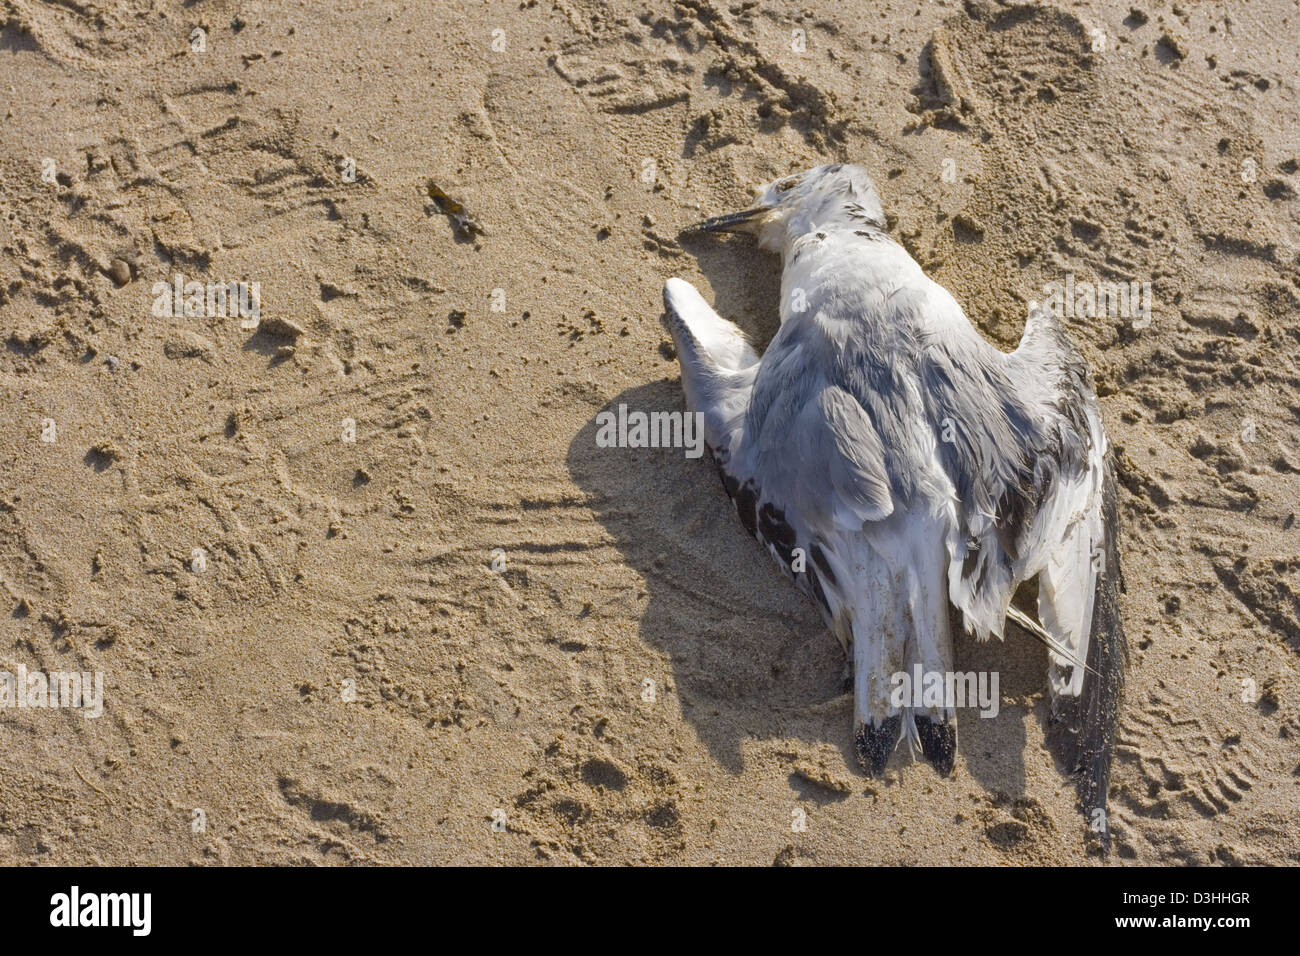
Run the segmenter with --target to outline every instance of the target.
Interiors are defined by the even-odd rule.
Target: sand
[[[52,707],[0,711],[0,862],[12,864],[1090,864],[1293,864],[1300,861],[1300,708],[1300,251],[1296,227],[1300,161],[1294,3],[887,3],[568,0],[453,4],[3,0],[0,32],[0,670],[101,673],[103,716]],[[663,280],[682,275],[763,345],[775,331],[779,263],[746,241],[678,239],[685,224],[744,205],[758,183],[826,161],[858,161],[874,174],[896,235],[997,345],[1014,347],[1029,303],[1052,281],[1151,282],[1151,318],[1070,316],[1066,325],[1092,367],[1119,467],[1131,664],[1110,797],[1113,852],[1100,858],[1066,779],[1043,746],[1046,656],[1026,641],[958,644],[958,667],[1001,674],[999,716],[961,715],[958,767],[948,780],[900,750],[881,781],[856,768],[842,653],[813,608],[739,526],[710,463],[671,449],[598,448],[594,435],[602,409],[680,410],[679,370],[660,321]],[[177,315],[156,300],[175,278],[258,289],[259,327],[228,314]]]

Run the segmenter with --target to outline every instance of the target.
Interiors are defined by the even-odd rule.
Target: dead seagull
[[[1112,459],[1087,369],[1052,312],[1032,302],[1020,346],[1007,355],[983,340],[954,298],[889,237],[879,196],[865,169],[851,165],[827,165],[774,181],[743,211],[706,220],[690,231],[750,233],[783,260],[779,330],[760,359],[737,326],[721,318],[689,283],[673,277],[664,286],[666,317],[679,357],[687,406],[703,415],[706,439],[742,522],[816,604],[854,664],[855,746],[865,770],[879,776],[902,735],[943,775],[951,772],[956,750],[956,715],[949,699],[936,706],[902,706],[891,694],[898,673],[954,673],[949,606],[978,640],[1002,635],[1008,617],[1048,646],[1053,741],[1077,780],[1083,810],[1106,844],[1105,806],[1116,720],[1127,652],[1118,612],[1118,521]],[[1010,603],[1018,584],[1037,576],[1037,622]]]

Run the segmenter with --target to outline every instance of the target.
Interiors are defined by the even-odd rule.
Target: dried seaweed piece
[[[450,196],[431,179],[427,185],[427,191],[438,212],[449,217],[458,233],[467,239],[477,235],[486,236],[485,230],[460,202]]]

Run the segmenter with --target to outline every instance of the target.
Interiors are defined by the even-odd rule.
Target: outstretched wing
[[[1123,586],[1117,548],[1119,532],[1112,459],[1086,367],[1051,310],[1032,305],[1020,346],[1008,356],[988,345],[960,316],[960,307],[936,284],[917,295],[918,361],[928,421],[940,434],[940,460],[957,493],[957,522],[949,543],[949,599],[963,613],[968,631],[1001,634],[1014,591],[1021,582],[1038,576],[1038,617],[1049,648],[1049,675],[1059,755],[1078,776],[1079,793],[1086,811],[1104,808],[1127,650],[1118,614],[1118,589]],[[1026,619],[1031,634],[1039,627]]]
[[[1038,575],[1038,621],[1050,639],[1049,668],[1055,750],[1071,772],[1078,774],[1078,791],[1086,813],[1105,808],[1112,750],[1128,651],[1118,611],[1118,593],[1123,584],[1118,548],[1119,527],[1113,459],[1101,422],[1099,406],[1085,366],[1052,311],[1034,304],[1019,348],[1001,361],[1016,407],[1008,414],[1022,422],[1025,458],[1018,472],[1020,481],[987,490],[999,503],[994,521],[1014,585]]]

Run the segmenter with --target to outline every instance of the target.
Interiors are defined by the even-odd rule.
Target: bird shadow
[[[779,257],[759,249],[753,239],[739,236],[721,240],[717,235],[685,233],[678,238],[683,249],[696,257],[698,267],[706,278],[715,296],[715,308],[721,316],[737,324],[760,354],[780,327],[779,306],[781,283],[781,263]]]
[[[597,423],[595,414],[570,442],[566,462],[571,475],[626,564],[642,578],[646,599],[637,625],[645,643],[661,652],[672,675],[664,690],[678,698],[684,717],[713,757],[732,773],[742,771],[744,742],[794,737],[812,741],[834,740],[851,760],[850,706],[837,700],[843,695],[844,656],[806,597],[785,580],[762,548],[744,533],[724,493],[710,457],[688,459],[682,449],[599,448],[596,443]],[[609,410],[684,411],[680,385],[667,379],[626,389],[609,403]]]
[[[745,742],[790,739],[838,748],[847,767],[862,778],[852,733],[853,714],[847,659],[810,600],[780,572],[764,548],[743,531],[707,454],[692,461],[679,449],[600,448],[595,440],[599,425],[594,414],[570,443],[565,463],[626,565],[641,577],[647,597],[639,621],[640,638],[663,654],[673,676],[665,690],[678,697],[683,716],[712,756],[731,773],[742,772]],[[959,753],[966,770],[985,790],[1014,798],[1026,794],[1024,754],[1029,709],[1039,718],[1044,710],[1031,701],[1043,691],[1047,655],[1009,627],[1006,641],[977,642],[964,636],[954,620],[955,669],[998,675],[998,711],[985,718],[974,705],[958,711]],[[683,411],[679,382],[663,380],[623,390],[602,410]],[[890,762],[891,773],[913,762],[903,742]]]
[[[1014,798],[1024,796],[1027,791],[1026,769],[1024,753],[1027,742],[1026,726],[1031,717],[1041,720],[1043,710],[1033,701],[1046,690],[1047,653],[1010,623],[1004,628],[1005,639],[981,641],[965,635],[958,612],[950,611],[954,664],[956,671],[998,676],[997,713],[985,716],[980,708],[971,706],[958,710],[958,752],[966,770],[986,791]]]

